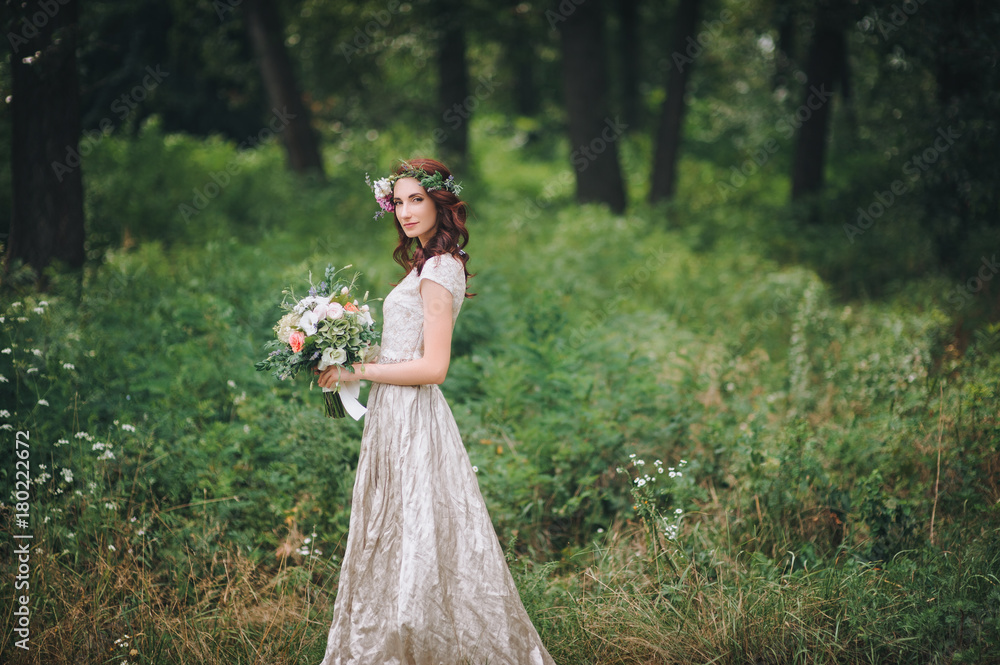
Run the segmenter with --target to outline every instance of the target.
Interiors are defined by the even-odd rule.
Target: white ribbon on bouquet
[[[367,411],[366,407],[360,403],[359,399],[360,393],[360,381],[352,381],[340,384],[339,389],[332,389],[323,387],[323,392],[339,392],[342,403],[347,414],[358,421]]]

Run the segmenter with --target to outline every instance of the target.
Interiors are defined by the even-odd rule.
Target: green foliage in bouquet
[[[340,365],[353,372],[352,363],[371,361],[377,354],[380,334],[375,328],[367,303],[367,292],[360,305],[353,292],[359,272],[347,283],[337,276],[351,265],[338,270],[328,264],[322,281],[313,285],[311,272],[309,276],[309,295],[301,299],[295,296],[293,289],[289,288],[283,291],[284,296],[281,306],[287,312],[274,327],[276,338],[264,345],[270,351],[267,357],[254,365],[257,370],[270,372],[280,380],[292,378],[303,368],[322,370],[334,365]],[[335,392],[326,392],[327,416],[339,418],[345,415],[342,402]]]

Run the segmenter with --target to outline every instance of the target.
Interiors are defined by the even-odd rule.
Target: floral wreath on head
[[[378,219],[387,212],[394,212],[395,208],[392,199],[394,185],[399,179],[407,177],[415,178],[424,189],[429,192],[441,189],[457,195],[461,192],[462,186],[455,180],[453,175],[444,178],[441,172],[435,172],[431,174],[420,168],[416,168],[403,161],[404,171],[382,178],[372,183],[367,172],[365,178],[366,182],[372,190],[381,209],[374,215],[373,219]]]

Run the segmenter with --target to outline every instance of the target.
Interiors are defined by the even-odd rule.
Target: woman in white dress
[[[354,364],[354,372],[336,365],[321,373],[317,382],[324,387],[362,379],[372,382],[353,495],[349,531],[326,653],[321,665],[452,665],[465,664],[554,665],[525,611],[503,555],[451,410],[439,388],[448,371],[453,327],[466,293],[468,255],[462,249],[468,241],[465,205],[457,196],[461,189],[443,164],[426,158],[402,163],[392,175],[371,185],[383,213],[391,211],[400,239],[393,258],[408,272],[384,300],[382,346],[378,363]]]

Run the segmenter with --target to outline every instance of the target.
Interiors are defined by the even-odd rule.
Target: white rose
[[[343,306],[335,302],[331,302],[328,306],[326,310],[326,317],[331,320],[336,320],[342,318],[344,314],[344,310]]]
[[[327,347],[323,352],[317,368],[322,371],[335,364],[343,364],[347,359],[347,354],[345,350],[340,348]]]

